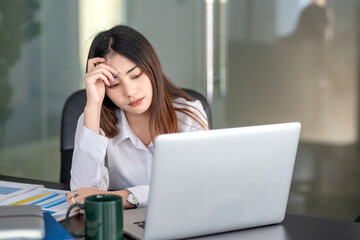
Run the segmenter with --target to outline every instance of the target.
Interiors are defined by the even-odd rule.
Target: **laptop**
[[[136,239],[171,239],[186,238],[280,223],[284,220],[301,127],[300,123],[283,123],[268,125],[221,129],[205,131],[159,135],[155,140],[154,158],[150,188],[148,207],[124,211],[124,233]]]

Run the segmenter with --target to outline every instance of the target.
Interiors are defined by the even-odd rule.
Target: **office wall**
[[[153,0],[149,1],[139,0],[131,0],[126,2],[128,15],[127,20],[127,24],[135,28],[147,37],[157,52],[159,56],[164,71],[170,78],[173,82],[182,87],[192,88],[201,91],[204,89],[203,82],[203,76],[204,66],[203,62],[204,52],[204,16],[203,1],[182,0],[174,1]]]

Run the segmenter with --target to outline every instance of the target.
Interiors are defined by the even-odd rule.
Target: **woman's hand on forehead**
[[[98,58],[93,58],[88,60],[88,70],[85,76],[85,84],[87,96],[87,104],[95,106],[99,106],[101,105],[105,95],[105,87],[113,85],[117,83],[115,76],[119,74],[117,70],[113,67],[107,64],[106,63],[106,59],[97,57]]]
[[[111,86],[111,83],[116,83],[117,81],[115,77],[113,77],[119,75],[119,72],[114,68],[106,63],[106,59],[102,58],[93,58],[95,59],[90,59],[88,65],[88,70],[92,64],[93,67],[91,69],[88,73],[92,74],[97,76],[99,80],[102,79],[106,86]]]
[[[97,69],[98,68],[103,67],[113,74],[114,75],[118,75],[120,74],[116,69],[111,66],[107,64],[106,63],[106,58],[91,58],[93,59],[89,59],[88,66],[88,71],[93,71]]]

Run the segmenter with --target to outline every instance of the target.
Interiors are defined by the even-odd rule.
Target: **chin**
[[[125,111],[132,114],[136,114],[138,115],[143,114],[148,111],[147,110],[147,109],[140,108],[138,109],[126,109]]]

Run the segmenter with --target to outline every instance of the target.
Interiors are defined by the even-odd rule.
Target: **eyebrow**
[[[128,74],[138,67],[136,64],[135,66],[126,72],[126,76]]]

